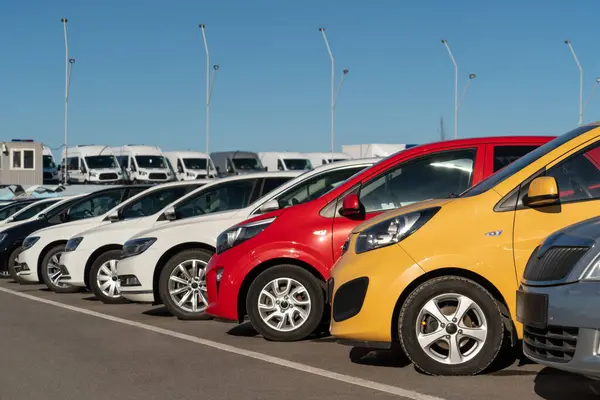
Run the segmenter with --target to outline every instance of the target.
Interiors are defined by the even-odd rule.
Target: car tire
[[[246,299],[246,308],[249,319],[252,325],[265,339],[273,341],[296,341],[305,339],[315,332],[320,326],[324,312],[324,291],[318,279],[305,269],[294,265],[279,265],[270,268],[261,273],[250,285]],[[266,306],[259,309],[259,300]],[[297,296],[287,295],[295,292]],[[278,285],[276,290],[274,284]],[[272,303],[275,298],[276,303]]]
[[[60,277],[60,274],[56,276],[60,258],[65,249],[65,244],[61,244],[53,247],[47,252],[42,261],[41,272],[40,277],[42,282],[51,290],[57,293],[75,293],[79,291],[79,288],[64,283],[60,283],[56,280]]]
[[[103,253],[95,260],[90,269],[88,280],[90,287],[96,298],[105,304],[123,304],[129,301],[120,295],[120,290],[117,272],[117,264],[121,254],[121,250],[110,250]],[[109,285],[105,288],[101,287],[104,285]]]
[[[171,314],[182,320],[204,320],[213,318],[204,313],[208,304],[208,297],[206,291],[205,269],[213,253],[204,249],[197,248],[182,251],[171,257],[167,262],[160,273],[159,282],[159,293],[163,304]],[[181,271],[180,266],[185,269],[187,276]],[[195,277],[193,273],[194,264],[196,269]],[[177,304],[183,300],[184,302],[181,306]],[[186,285],[182,284],[185,280]],[[179,280],[177,283],[175,279]]]
[[[15,264],[16,260],[19,255],[23,250],[22,246],[20,246],[14,250],[13,251],[7,261],[8,265],[8,270],[11,278],[16,282],[20,284],[27,284],[28,282],[19,276],[18,277],[17,272],[15,268]]]
[[[407,298],[400,311],[398,321],[398,334],[403,349],[407,356],[418,369],[429,375],[444,375],[448,376],[475,375],[480,373],[490,366],[500,352],[505,334],[504,320],[497,300],[482,286],[472,280],[457,276],[442,276],[425,282],[416,288]]]

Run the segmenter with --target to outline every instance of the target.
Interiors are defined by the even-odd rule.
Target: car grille
[[[99,179],[102,180],[113,180],[118,178],[118,175],[115,173],[102,173],[99,175]]]
[[[197,174],[196,179],[205,179],[206,177],[206,175],[198,175]]]
[[[588,247],[555,247],[548,249],[541,257],[538,257],[539,247],[534,250],[534,251],[529,259],[524,272],[523,278],[528,281],[551,281],[560,280],[566,277],[576,264],[590,248]]]
[[[576,348],[579,329],[574,327],[549,326],[544,329],[535,328],[530,326],[524,326],[523,340],[525,345],[524,348],[525,352],[537,359],[560,363],[570,362],[574,355]]]
[[[52,179],[53,177],[52,173],[50,172],[44,172],[43,175],[43,179]]]
[[[153,179],[162,180],[168,179],[167,178],[166,174],[162,173],[150,173],[149,175],[149,179]]]

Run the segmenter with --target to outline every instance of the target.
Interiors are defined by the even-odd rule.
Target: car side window
[[[291,179],[290,177],[274,177],[272,178],[266,178],[264,179],[264,183],[262,188],[262,192],[259,197],[261,197],[271,192]]]
[[[581,153],[577,154],[558,164],[546,171],[546,176],[551,176],[555,178],[558,186],[560,202],[565,203],[600,198],[600,144],[596,144]]]
[[[59,200],[55,200],[57,201],[47,202],[42,202],[41,204],[37,204],[32,206],[25,211],[14,217],[14,221],[23,221],[32,217],[47,208]]]
[[[104,214],[119,204],[122,197],[124,190],[113,191],[105,193],[85,199],[77,204],[73,205],[70,209],[69,214],[69,221],[80,220],[97,216]]]
[[[451,193],[458,194],[470,187],[472,182],[474,166],[477,149],[462,149],[441,152],[429,155],[403,163],[377,177],[364,185],[360,190],[359,197],[367,212],[372,212],[392,209],[423,200],[448,197]]]
[[[304,203],[318,198],[332,189],[336,187],[355,174],[366,167],[362,166],[360,167],[353,167],[337,170],[333,172],[329,171],[316,175],[281,194],[277,198],[280,208],[284,208],[295,205]]]
[[[528,153],[534,150],[540,146],[530,145],[525,145],[521,146],[517,145],[499,145],[494,147],[494,160],[493,173],[503,168]]]
[[[217,212],[240,209],[249,205],[250,199],[254,186],[258,180],[255,179],[246,179],[242,180],[238,180],[216,185],[189,198],[174,206],[176,218],[181,219]]]
[[[196,187],[192,185],[186,185],[155,190],[122,208],[120,213],[121,219],[126,219],[137,218],[152,215],[158,212],[167,206],[180,198]]]
[[[13,206],[7,207],[0,211],[0,220],[3,220],[9,217],[17,211],[18,211],[18,205]]]
[[[79,170],[79,157],[71,157],[67,159],[68,165],[68,170]]]

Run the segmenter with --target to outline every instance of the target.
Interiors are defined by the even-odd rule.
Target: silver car
[[[596,379],[600,379],[600,216],[570,226],[556,232],[545,239],[533,252],[526,266],[517,296],[517,320],[523,324],[523,351],[528,358],[538,363],[559,369],[580,374]]]

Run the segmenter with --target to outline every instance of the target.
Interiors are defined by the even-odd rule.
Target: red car
[[[390,209],[428,199],[455,196],[532,150],[555,137],[527,136],[493,137],[453,140],[422,145],[399,152],[362,171],[319,198],[306,203],[264,214],[243,222],[226,230],[217,238],[217,250],[207,266],[208,314],[219,319],[242,322],[247,315],[254,328],[268,340],[291,341],[306,338],[328,321],[328,308],[325,303],[325,282],[335,261],[342,254],[342,248],[352,229],[364,221]]]

